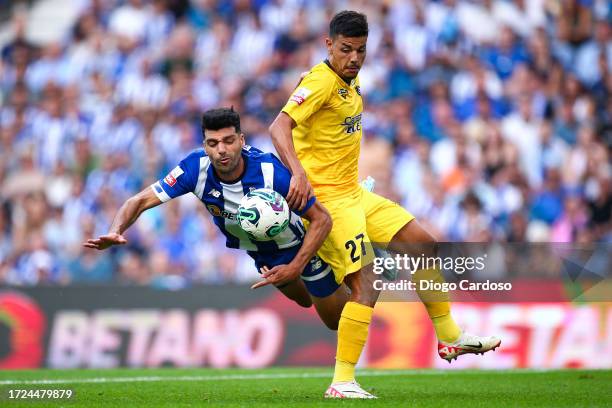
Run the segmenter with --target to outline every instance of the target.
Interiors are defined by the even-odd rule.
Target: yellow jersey
[[[297,124],[292,133],[295,149],[318,199],[324,201],[346,197],[359,192],[358,175],[358,164],[362,131],[362,118],[363,104],[358,77],[348,83],[335,73],[325,60],[314,66],[297,87],[282,111],[289,115]]]

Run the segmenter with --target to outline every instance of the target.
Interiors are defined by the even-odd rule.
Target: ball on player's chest
[[[286,200],[277,192],[271,189],[265,188],[259,188],[251,191],[242,198],[237,214],[238,221],[242,229],[252,238],[259,241],[266,241],[271,240],[286,229],[290,220],[290,211]]]

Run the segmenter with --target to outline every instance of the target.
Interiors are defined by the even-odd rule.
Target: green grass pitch
[[[331,371],[319,368],[274,368],[259,370],[167,369],[64,370],[0,371],[0,406],[47,407],[197,407],[201,406],[252,407],[282,406],[289,407],[341,406],[414,407],[612,407],[612,370],[506,371],[448,371],[426,370],[419,371],[363,370],[357,375],[364,388],[376,394],[380,399],[367,401],[325,400],[321,397],[331,379]],[[71,388],[75,393],[73,399],[60,401],[38,400],[10,400],[7,393],[11,389],[62,389]]]

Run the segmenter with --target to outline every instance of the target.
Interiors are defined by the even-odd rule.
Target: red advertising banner
[[[313,309],[304,309],[294,304],[272,289],[253,291],[241,286],[196,287],[179,291],[164,291],[135,287],[84,287],[9,289],[0,290],[0,369],[48,367],[57,368],[84,368],[187,366],[258,368],[276,365],[333,365],[337,336],[321,323]],[[464,356],[450,365],[437,356],[433,329],[424,308],[419,302],[380,302],[377,306],[361,365],[378,368],[479,368],[494,369],[517,368],[612,368],[612,303],[520,302],[469,302],[453,303],[453,314],[463,328],[470,332],[481,334],[493,334],[502,338],[502,345],[496,352],[481,356]]]
[[[331,365],[335,351],[335,333],[322,324],[313,308],[305,309],[298,306],[273,289],[253,291],[241,286],[193,288],[179,291],[163,291],[139,287],[81,287],[16,289],[0,290],[0,369],[48,367],[63,368],[159,367],[166,366],[186,367],[203,366],[219,368],[231,367],[256,368],[274,365]]]
[[[480,334],[494,334],[502,339],[502,346],[495,352],[484,356],[466,355],[449,364],[437,356],[435,335],[423,306],[417,303],[380,303],[376,306],[375,319],[367,346],[366,361],[361,362],[370,367],[385,368],[441,368],[456,369],[471,368],[494,369],[527,368],[543,369],[554,368],[612,368],[612,303],[575,304],[562,302],[532,303],[453,303],[453,314],[460,325],[467,331]]]

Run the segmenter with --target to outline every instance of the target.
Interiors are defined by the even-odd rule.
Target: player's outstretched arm
[[[115,217],[108,233],[95,239],[88,239],[82,246],[94,249],[103,250],[115,245],[122,245],[128,242],[121,234],[126,230],[137,220],[141,213],[162,203],[162,201],[158,198],[150,187],[148,187],[130,198],[120,207]]]
[[[317,201],[302,215],[311,223],[306,233],[302,246],[294,258],[289,264],[276,266],[271,269],[266,268],[262,270],[262,276],[265,280],[257,283],[251,287],[254,289],[269,284],[281,285],[292,281],[298,278],[308,263],[313,257],[321,246],[332,228],[332,219],[325,207]]]
[[[296,125],[292,118],[284,112],[281,111],[269,128],[273,144],[280,157],[281,161],[289,168],[292,174],[289,191],[287,197],[287,202],[292,209],[301,210],[306,204],[308,200],[314,193],[305,171],[297,156],[293,142],[292,135],[292,130]]]

